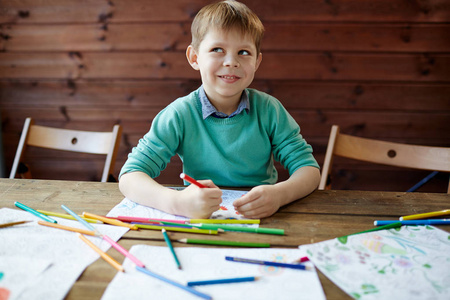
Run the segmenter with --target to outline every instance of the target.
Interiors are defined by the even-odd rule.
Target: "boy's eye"
[[[251,55],[249,54],[251,53],[246,50],[241,50],[240,52],[239,50],[239,55]]]
[[[220,53],[224,52],[222,48],[214,48],[210,51]]]

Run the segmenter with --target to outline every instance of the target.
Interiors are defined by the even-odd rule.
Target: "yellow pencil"
[[[133,230],[138,230],[138,227],[132,224],[122,222],[122,221],[101,216],[85,212],[82,213],[83,217],[91,218],[92,219],[96,219],[102,221],[103,223],[107,223],[113,225],[125,227],[129,228]]]
[[[36,210],[39,212],[45,215],[50,216],[58,217],[72,220],[76,220],[76,218],[68,214],[53,212],[42,210]],[[90,223],[100,223],[98,224],[104,223],[100,221],[95,219],[85,218],[81,216],[80,216],[81,218]]]
[[[87,235],[96,236],[96,233],[93,231],[86,230],[68,226],[62,225],[55,223],[48,222],[42,221],[38,221],[38,224],[45,226],[51,227],[64,230],[82,233]]]
[[[124,270],[123,266],[119,264],[119,263],[110,256],[104,252],[94,244],[85,237],[82,235],[78,233],[78,237],[82,240],[88,245],[95,251],[106,261],[119,271],[124,272]]]
[[[240,219],[242,220],[234,219],[191,219],[187,221],[192,224],[197,223],[201,223],[220,224],[260,224],[260,220],[258,219]]]
[[[432,212],[417,214],[405,216],[400,217],[399,220],[410,220],[423,219],[433,217],[446,215],[450,215],[450,209],[440,211]]]

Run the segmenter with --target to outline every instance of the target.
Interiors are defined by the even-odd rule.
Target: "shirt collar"
[[[248,91],[245,89],[241,96],[240,102],[236,111],[229,115],[218,111],[212,104],[209,100],[204,90],[202,85],[199,89],[199,96],[202,107],[202,114],[203,120],[210,116],[218,118],[230,118],[240,113],[245,110],[248,112],[250,109]]]

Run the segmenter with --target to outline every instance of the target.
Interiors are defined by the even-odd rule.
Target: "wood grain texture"
[[[448,204],[449,195],[442,193],[413,193],[346,191],[327,190],[329,191],[317,191],[306,197],[291,203],[272,216],[261,220],[261,226],[272,228],[285,229],[285,236],[272,236],[249,233],[227,232],[218,237],[205,237],[211,239],[221,239],[271,243],[280,247],[294,248],[300,245],[319,242],[373,228],[373,221],[377,219],[392,219],[404,215],[440,210]],[[0,179],[0,207],[14,208],[14,202],[26,200],[30,206],[50,211],[63,212],[60,204],[65,204],[76,212],[87,211],[101,215],[106,214],[124,198],[115,183],[45,180]],[[65,299],[99,299],[109,283],[116,274],[105,261],[99,259],[86,268],[67,295]],[[134,245],[141,244],[157,246],[166,245],[159,231],[142,230],[128,232],[119,240],[119,244],[128,250]],[[318,274],[327,299],[351,299],[347,295],[323,275]],[[106,252],[119,262],[123,264],[124,257],[112,248]],[[186,238],[186,233],[170,233],[172,240]],[[174,242],[174,247],[193,246]],[[193,238],[201,238],[196,234],[188,234]],[[447,226],[440,226],[441,229],[448,231]],[[201,246],[212,248],[217,246]]]
[[[25,0],[21,1],[3,0],[0,16],[0,23],[57,23],[102,22],[133,22],[190,21],[201,7],[212,2],[207,0],[180,0],[164,3],[154,0],[135,0],[131,6],[128,0],[103,1],[87,0],[74,2],[69,0],[61,0],[56,4],[52,1],[43,1]],[[450,4],[444,0],[413,1],[401,0],[379,0],[375,3],[370,0],[350,0],[330,1],[313,0],[300,3],[293,1],[276,2],[269,0],[243,0],[244,3],[254,10],[263,21],[335,21],[396,22],[447,22],[450,14]]]
[[[405,0],[379,0],[297,1],[243,0],[262,19],[266,30],[262,46],[263,62],[251,86],[277,97],[301,126],[303,135],[313,146],[318,162],[322,161],[331,124],[338,124],[344,133],[397,142],[450,147],[450,137],[447,129],[450,118],[450,42],[449,38],[450,2],[442,0],[413,1]],[[186,63],[185,50],[190,41],[190,23],[199,9],[212,1],[208,0],[175,0],[165,3],[153,0],[73,1],[4,0],[0,6],[0,109],[6,170],[8,174],[25,117],[33,117],[39,124],[72,129],[105,131],[115,124],[123,125],[123,139],[116,169],[124,162],[129,151],[148,130],[155,115],[172,101],[191,92],[201,84],[199,74]],[[407,170],[391,183],[382,173],[390,171],[351,163],[337,164],[336,176],[343,180],[336,188],[393,189],[397,181],[400,189],[414,184],[417,177]],[[89,158],[85,175],[80,168],[87,166],[64,155],[56,156],[59,165],[52,164],[51,159],[34,153],[41,160],[37,172],[43,175],[50,164],[55,175],[66,174],[74,179],[91,180],[97,176],[88,163],[98,164]],[[178,162],[159,178],[163,183],[177,180]],[[365,179],[374,180],[379,175],[380,185],[364,184]],[[280,179],[287,178],[282,171]]]

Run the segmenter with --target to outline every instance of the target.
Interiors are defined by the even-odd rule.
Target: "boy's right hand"
[[[191,218],[209,218],[213,212],[219,210],[220,206],[222,202],[222,191],[210,180],[198,180],[198,182],[208,187],[206,188],[200,188],[192,184],[187,187],[183,190],[180,193],[179,203],[177,203],[180,212],[185,216]]]

